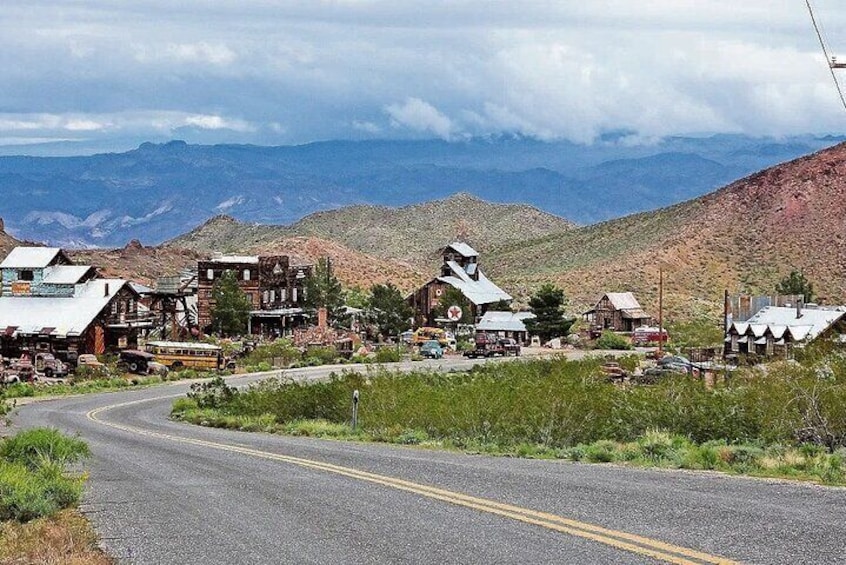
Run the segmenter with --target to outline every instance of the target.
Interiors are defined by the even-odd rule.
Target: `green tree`
[[[371,296],[367,291],[358,286],[353,286],[352,288],[348,288],[344,293],[344,303],[348,306],[359,309],[365,309],[369,307]]]
[[[319,261],[305,282],[305,307],[313,312],[322,307],[327,309],[329,320],[334,321],[344,303],[344,299],[341,284],[332,272],[331,260],[327,258]]]
[[[251,302],[238,285],[235,273],[228,270],[215,282],[212,291],[212,299],[214,303],[210,312],[212,323],[212,328],[224,336],[244,334],[247,329],[249,313],[252,308]]]
[[[371,295],[368,308],[373,321],[382,335],[391,336],[398,335],[410,327],[410,319],[413,315],[413,310],[406,302],[398,288],[389,282],[387,285],[376,284],[371,287]]]
[[[790,274],[782,279],[776,286],[776,293],[783,295],[802,295],[806,303],[813,301],[814,297],[813,285],[805,276],[803,272],[793,269]]]
[[[567,334],[574,321],[565,317],[564,309],[566,302],[564,291],[550,284],[545,284],[529,299],[529,306],[537,318],[526,320],[525,324],[529,332],[536,334],[545,342],[553,338],[563,336]]]
[[[499,300],[499,301],[488,305],[487,311],[502,311],[504,312],[511,311],[511,305],[509,301],[505,300]]]
[[[475,322],[473,318],[471,304],[461,291],[454,287],[448,286],[442,294],[439,300],[438,305],[434,310],[435,317],[446,318],[448,309],[452,306],[457,306],[461,308],[462,312],[462,316],[458,323],[467,324],[471,324]]]

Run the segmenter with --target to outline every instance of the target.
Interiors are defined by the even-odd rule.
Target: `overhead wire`
[[[805,0],[811,19],[827,64],[838,94],[840,100],[845,110],[846,108],[846,98],[841,87],[836,75],[832,59],[829,55],[829,51],[826,44],[821,28],[816,19],[810,0]]]

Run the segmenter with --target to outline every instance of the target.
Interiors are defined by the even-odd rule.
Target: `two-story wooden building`
[[[469,303],[473,320],[478,321],[491,304],[511,301],[512,297],[487,278],[479,267],[478,252],[469,245],[462,242],[454,242],[444,248],[442,255],[443,259],[439,276],[433,279],[414,292],[407,300],[414,310],[417,324],[434,324],[434,314],[446,289],[451,287],[459,290]]]
[[[207,260],[199,261],[197,278],[198,292],[198,324],[201,329],[211,330],[211,313],[214,307],[213,292],[215,283],[227,272],[233,273],[241,290],[245,293],[251,304],[250,319],[250,333],[283,334],[302,319],[305,296],[305,281],[313,268],[309,265],[292,264],[289,257],[284,255],[262,256],[227,256],[219,255]]]
[[[72,361],[81,353],[101,354],[107,351],[136,346],[139,332],[153,326],[146,312],[139,313],[138,305],[139,295],[125,279],[98,279],[96,269],[88,265],[74,265],[61,249],[40,247],[18,247],[13,249],[0,265],[2,284],[0,288],[0,351],[7,356],[15,356],[24,351],[44,351],[53,353],[63,359]]]

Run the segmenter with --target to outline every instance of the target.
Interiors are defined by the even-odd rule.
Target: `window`
[[[33,281],[34,279],[34,272],[31,270],[21,270],[19,273],[19,280],[24,281]]]
[[[297,289],[295,286],[292,290],[292,300],[293,302],[297,302],[297,297],[298,299],[297,293]]]
[[[270,290],[269,293],[269,300],[271,303],[275,303],[275,290]]]
[[[282,288],[281,290],[280,288],[280,299],[283,303],[284,302],[287,300],[287,290],[286,288]]]
[[[267,304],[269,301],[271,296],[267,290],[264,290],[262,294],[262,300],[264,304]]]
[[[136,307],[135,300],[133,299],[129,299],[127,305],[127,310],[125,310],[129,313],[131,313],[135,312]]]
[[[243,280],[246,281],[250,281],[250,278],[251,274],[249,269],[245,269],[243,272]]]
[[[739,352],[739,337],[736,333],[731,336],[731,351],[735,352]]]
[[[111,313],[113,314],[117,314],[119,305],[117,301],[113,301],[111,304]]]
[[[214,278],[214,273],[213,269],[208,269],[206,275],[207,280],[213,280]]]

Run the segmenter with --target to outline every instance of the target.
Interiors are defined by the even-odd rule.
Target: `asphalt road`
[[[35,403],[19,408],[15,426],[52,426],[82,435],[94,451],[83,509],[101,535],[104,549],[124,564],[358,563],[680,563],[843,563],[846,558],[846,489],[728,477],[715,474],[630,469],[612,466],[474,456],[411,448],[286,437],[212,429],[168,421],[170,403],[188,387],[183,384]],[[294,370],[297,379],[323,378],[327,369]],[[230,381],[242,385],[255,376]]]

